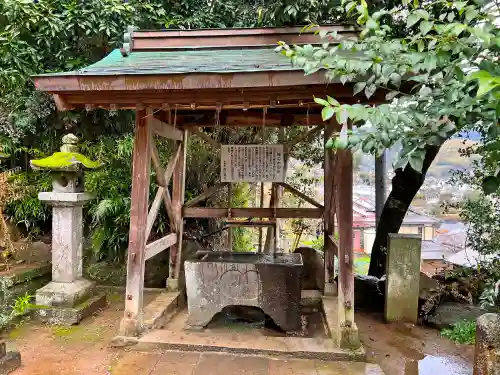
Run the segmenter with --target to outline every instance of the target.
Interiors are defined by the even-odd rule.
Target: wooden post
[[[147,110],[136,110],[136,117],[135,137],[133,155],[133,174],[131,200],[130,223],[129,242],[127,262],[127,279],[124,317],[121,322],[120,333],[124,336],[138,336],[142,330],[143,295],[144,281],[146,239],[149,198],[150,172],[150,145],[152,141],[152,135],[150,126],[153,115],[152,111],[149,107]]]
[[[186,129],[183,133],[183,139],[180,145],[180,156],[175,166],[173,175],[172,200],[172,204],[176,221],[177,239],[177,243],[170,248],[170,257],[169,278],[167,284],[168,290],[175,291],[179,290],[179,282],[182,260],[183,223],[182,211],[182,207],[184,203],[185,182],[186,170],[186,161],[188,140],[189,134]]]
[[[324,228],[325,276],[324,295],[337,295],[337,284],[335,281],[335,269],[334,265],[335,255],[335,246],[332,241],[328,241],[330,236],[334,237],[335,233],[335,215],[336,211],[334,195],[336,194],[334,187],[335,171],[335,155],[334,150],[325,148],[324,161]],[[325,125],[324,134],[324,145],[329,140],[335,130],[336,122],[331,121],[330,123]]]
[[[286,180],[286,175],[288,163],[288,147],[286,144],[286,136],[284,127],[279,127],[279,143],[284,144],[284,166],[285,182]],[[284,253],[284,243],[281,237],[281,232],[282,222],[278,219],[276,219],[275,232],[275,241],[276,245],[274,251],[277,252],[279,246]],[[282,199],[283,193],[283,188],[280,184],[276,188],[275,207],[280,207]]]
[[[338,182],[337,186],[338,192],[338,215],[339,237],[338,259],[339,261],[338,294],[339,334],[341,348],[356,348],[360,346],[357,328],[354,321],[354,286],[353,259],[354,255],[353,248],[353,160],[351,150],[337,150],[337,160],[338,164],[337,168]]]
[[[227,250],[231,252],[232,250],[233,252],[233,228],[230,226],[227,230]],[[233,193],[232,184],[233,183],[229,183],[228,188],[228,219],[231,219],[232,195]]]

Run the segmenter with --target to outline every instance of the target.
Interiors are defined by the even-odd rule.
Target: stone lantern
[[[91,160],[79,153],[78,138],[71,133],[63,137],[61,151],[43,159],[30,161],[33,169],[50,172],[53,180],[53,190],[49,192],[40,192],[38,197],[52,206],[52,281],[36,292],[37,315],[44,321],[56,324],[75,324],[94,311],[106,305],[106,299],[104,294],[96,294],[94,283],[83,278],[82,271],[83,231],[83,206],[94,197],[84,190],[84,170],[99,168],[100,164]]]

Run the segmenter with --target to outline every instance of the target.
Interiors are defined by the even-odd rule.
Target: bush
[[[442,330],[441,335],[453,341],[458,344],[474,344],[476,335],[476,321],[471,321],[464,320],[454,324],[452,328]]]

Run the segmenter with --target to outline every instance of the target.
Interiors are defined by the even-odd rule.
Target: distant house
[[[444,270],[448,270],[453,268],[453,265],[446,260],[455,253],[454,249],[443,244],[437,239],[430,241],[422,241],[421,252],[421,271],[429,276],[436,274]]]
[[[376,226],[375,221],[375,205],[373,196],[355,194],[353,205],[354,246],[358,251],[362,251],[369,254],[371,251],[375,237],[375,232]],[[399,233],[414,234],[420,234],[423,241],[430,241],[434,239],[439,221],[432,217],[424,214],[412,207],[410,207],[401,227]]]

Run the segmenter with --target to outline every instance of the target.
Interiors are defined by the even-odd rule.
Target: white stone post
[[[94,285],[89,281],[82,278],[83,226],[83,205],[94,197],[90,194],[84,192],[76,193],[40,192],[39,199],[53,206],[52,235],[52,282],[37,291],[36,301],[38,305],[46,305],[50,306],[65,305],[73,306],[89,295]]]
[[[83,169],[88,168],[97,168],[99,164],[91,161],[79,153],[77,145],[78,139],[72,134],[63,137],[63,145],[60,152],[41,160],[32,160],[31,164],[33,168],[52,172],[53,179],[53,191],[39,193],[39,199],[52,206],[52,281],[36,291],[36,303],[39,307],[38,315],[41,319],[50,323],[61,324],[75,324],[94,311],[105,306],[106,302],[105,295],[95,293],[94,283],[83,278],[82,270],[83,240],[83,206],[94,196],[84,191],[84,178]]]

